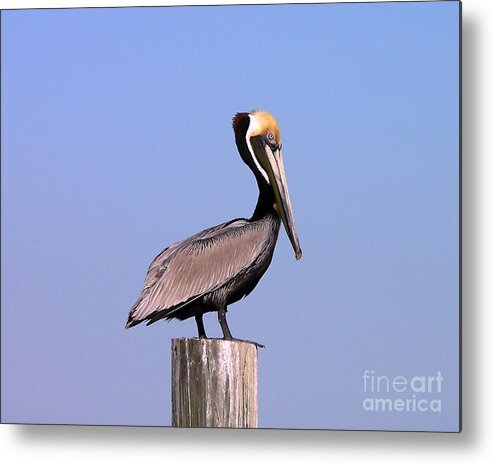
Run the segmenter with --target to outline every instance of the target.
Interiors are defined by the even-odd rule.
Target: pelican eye
[[[279,145],[278,145],[274,134],[275,133],[269,132],[266,137],[266,142],[272,150],[274,152],[275,152],[279,149]]]

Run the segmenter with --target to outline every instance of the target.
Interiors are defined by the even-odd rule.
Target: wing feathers
[[[130,312],[128,327],[150,318],[155,312],[170,309],[170,314],[191,300],[213,291],[226,283],[256,260],[262,251],[267,239],[268,229],[261,225],[240,219],[206,230],[182,242],[172,245],[155,258],[149,268],[144,287],[139,298]]]

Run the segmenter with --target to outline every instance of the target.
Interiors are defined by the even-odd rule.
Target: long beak
[[[302,256],[302,251],[300,247],[290,199],[281,150],[279,149],[272,151],[271,147],[265,142],[265,138],[261,136],[251,138],[253,151],[256,157],[267,174],[274,193],[276,204],[276,210],[281,218],[295,253],[296,259],[299,260]]]

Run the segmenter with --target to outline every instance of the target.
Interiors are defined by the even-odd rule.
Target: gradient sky
[[[259,423],[261,427],[428,430],[458,430],[459,216],[458,2],[311,5],[2,11],[2,275],[2,422],[170,425],[170,338],[196,336],[195,321],[161,323],[124,330],[127,314],[141,288],[149,262],[166,246],[216,223],[252,214],[257,194],[254,178],[237,154],[230,122],[234,113],[262,107],[276,115],[282,129],[285,166],[304,258],[298,263],[283,229],[269,270],[251,296],[230,307],[228,322],[234,335],[266,344],[259,354]],[[363,377],[365,369],[390,378],[444,375],[442,393],[420,396],[442,400],[442,412],[365,412]],[[209,336],[220,336],[216,314],[209,314],[204,319]],[[393,399],[413,397],[409,392],[376,395]]]

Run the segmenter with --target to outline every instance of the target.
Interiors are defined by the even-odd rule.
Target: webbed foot
[[[265,348],[265,345],[259,343],[254,341],[236,338],[234,337],[223,337],[224,340],[231,341],[236,341],[254,344],[257,348]]]

